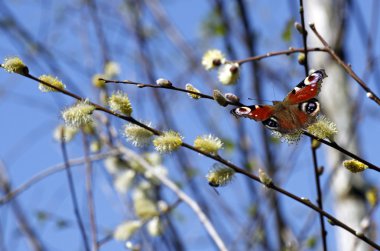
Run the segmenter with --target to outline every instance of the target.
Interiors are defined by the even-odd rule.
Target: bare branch
[[[342,66],[342,67],[366,92],[368,97],[379,105],[380,105],[380,100],[378,96],[371,90],[363,80],[358,77],[356,73],[352,70],[350,66],[343,61],[335,52],[326,41],[319,33],[316,28],[314,24],[309,24],[310,27],[315,34],[325,47],[327,51],[338,64]]]

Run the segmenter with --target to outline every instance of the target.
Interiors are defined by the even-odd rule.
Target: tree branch
[[[329,45],[326,41],[319,33],[316,28],[314,24],[309,24],[309,25],[311,29],[322,43],[327,51],[331,56],[338,64],[342,66],[342,67],[367,93],[367,97],[374,101],[375,102],[379,105],[380,105],[380,100],[378,96],[365,84],[363,80],[359,78],[355,72],[351,69],[351,67],[342,60]]]
[[[362,233],[356,233],[356,231],[334,217],[328,213],[322,210],[317,206],[312,203],[307,199],[304,199],[293,194],[281,188],[274,185],[275,184],[271,184],[267,187],[281,193],[290,198],[297,201],[323,215],[329,219],[333,223],[349,232],[373,247],[380,249],[380,245],[376,244],[375,242],[368,238]],[[182,143],[182,146],[196,152],[215,160],[233,169],[237,172],[242,174],[258,182],[262,183],[259,178],[259,177],[235,165],[224,159],[219,156],[212,155],[196,148],[186,143]],[[97,109],[142,127],[150,131],[156,135],[160,135],[163,133],[160,131],[152,128],[138,121],[132,117],[122,115],[118,113],[112,111],[102,106],[95,103],[89,101],[89,104],[93,105]],[[22,76],[24,76],[46,85],[57,90],[58,91],[75,98],[79,100],[85,100],[85,99],[66,90],[63,90],[49,84],[27,73]],[[307,132],[303,132],[304,134],[316,139],[321,142],[328,145],[340,150],[350,156],[353,154],[344,149],[340,147],[335,143],[331,143],[322,139],[319,139]],[[366,161],[364,162],[359,158],[358,160],[370,166],[375,170],[380,171],[380,168],[373,165]],[[67,164],[67,155],[64,160]],[[68,176],[71,177],[71,172],[68,172]],[[69,171],[71,169],[67,168],[65,169]],[[64,142],[63,144],[63,150],[64,148]]]

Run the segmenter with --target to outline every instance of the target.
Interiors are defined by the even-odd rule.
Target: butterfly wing
[[[296,104],[304,102],[316,97],[319,93],[321,88],[321,86],[323,79],[327,77],[326,72],[322,69],[318,70],[311,74],[303,80],[289,93],[288,94],[284,100],[285,103],[292,104]]]
[[[251,106],[243,107],[239,107],[232,110],[231,109],[231,113],[237,117],[243,117],[252,119],[256,121],[264,121],[271,117],[274,112],[274,107],[270,105],[253,105]]]
[[[278,131],[282,133],[291,133],[313,122],[320,109],[319,102],[315,98],[319,93],[323,79],[327,76],[324,70],[318,70],[311,74],[297,85],[285,98],[282,102],[274,101],[273,105],[256,105],[239,107],[231,110],[231,113],[237,117],[243,117],[252,119],[256,121],[261,121],[269,129]]]

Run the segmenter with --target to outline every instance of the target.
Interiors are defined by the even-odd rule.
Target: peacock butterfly
[[[320,91],[322,82],[327,76],[324,70],[320,69],[312,73],[298,84],[285,98],[283,101],[273,101],[273,105],[260,105],[244,106],[233,109],[231,113],[237,117],[244,117],[252,119],[256,121],[261,121],[268,128],[279,132],[285,134],[296,132],[298,130],[303,128],[316,121],[316,116],[320,110],[320,105],[316,97]]]

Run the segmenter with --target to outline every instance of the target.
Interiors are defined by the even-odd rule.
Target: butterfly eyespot
[[[278,129],[279,125],[277,119],[273,117],[270,117],[270,118],[262,122],[267,128],[274,130]]]
[[[320,110],[320,106],[318,100],[314,99],[312,99],[308,101],[300,104],[300,110],[312,116],[316,115]]]
[[[310,75],[307,79],[307,81],[311,83],[312,82],[316,79],[317,79],[317,76],[314,74]]]
[[[233,110],[234,114],[238,115],[242,115],[247,114],[251,112],[251,109],[247,107],[241,107],[237,108]]]

